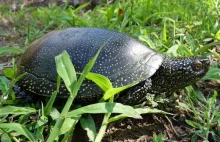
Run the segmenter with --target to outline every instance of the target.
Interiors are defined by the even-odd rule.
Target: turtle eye
[[[193,69],[197,71],[201,69],[202,69],[202,63],[201,62],[197,62],[193,65]]]

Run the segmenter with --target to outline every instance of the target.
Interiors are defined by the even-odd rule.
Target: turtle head
[[[184,82],[189,83],[193,82],[192,83],[198,80],[204,76],[207,72],[209,69],[210,64],[210,60],[205,58],[191,57],[192,58],[188,57],[190,58],[175,58],[171,59],[171,68],[170,72],[178,79],[178,78],[182,80]]]
[[[164,61],[161,66],[152,78],[153,90],[160,92],[165,92],[169,91],[169,92],[182,88],[186,86],[194,83],[200,79],[206,74],[209,69],[210,65],[210,60],[206,58],[192,57],[177,58],[173,58],[165,57]]]

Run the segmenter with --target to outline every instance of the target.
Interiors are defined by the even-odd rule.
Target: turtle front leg
[[[14,94],[15,92],[16,99],[17,99],[22,102],[27,102],[32,100],[32,96],[31,96],[24,91],[17,85],[16,84],[13,88]]]
[[[116,101],[121,103],[124,104],[129,105],[133,105],[140,104],[146,100],[146,97],[147,93],[151,86],[152,85],[151,80],[152,79],[148,79],[132,87],[127,89],[120,93],[118,97],[117,96]]]

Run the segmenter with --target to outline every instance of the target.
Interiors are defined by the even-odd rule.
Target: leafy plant
[[[161,133],[157,135],[154,135],[153,140],[153,142],[163,142],[163,135]]]
[[[107,78],[103,76],[98,74],[90,73],[89,72],[94,64],[96,59],[101,51],[105,44],[98,50],[98,51],[94,58],[86,65],[80,77],[77,82],[76,74],[77,73],[73,74],[74,68],[68,55],[65,51],[60,55],[56,57],[57,69],[59,75],[63,78],[64,82],[70,93],[70,96],[67,101],[59,117],[56,121],[56,123],[47,141],[54,141],[60,132],[59,131],[63,125],[67,118],[72,121],[72,130],[76,122],[82,117],[81,124],[86,129],[88,133],[88,137],[89,137],[91,141],[99,142],[102,138],[106,129],[108,123],[121,119],[126,117],[141,118],[140,114],[149,113],[167,113],[156,109],[140,109],[142,108],[135,109],[129,106],[124,105],[117,103],[113,103],[114,94],[115,94],[130,86],[130,85],[113,90],[111,83]],[[105,102],[101,102],[96,104],[93,104],[76,109],[72,111],[68,112],[73,101],[77,94],[77,90],[79,89],[81,84],[85,77],[88,77],[100,86],[104,90],[102,91],[108,92],[108,90],[111,90],[111,95],[103,99],[110,99],[109,103]],[[91,117],[83,117],[81,116],[86,113],[90,114],[95,113],[105,113],[102,125],[99,132],[96,134],[94,123]],[[111,113],[121,113],[121,115],[110,118]],[[64,138],[66,139],[70,133],[67,133]],[[105,86],[102,85],[108,82]],[[131,84],[132,86],[136,84]],[[61,141],[65,141],[64,139]]]
[[[196,129],[192,133],[192,137],[191,141],[197,141],[199,137],[205,140],[205,141],[209,141],[211,137],[214,141],[218,141],[219,140],[220,122],[219,124],[220,115],[219,111],[220,107],[216,102],[217,95],[218,95],[216,91],[214,91],[214,93],[212,97],[208,99],[205,98],[198,88],[194,88],[188,87],[187,90],[189,94],[188,100],[189,104],[189,105],[183,104],[185,103],[180,103],[181,108],[182,107],[191,113],[191,119],[186,119],[186,123]]]

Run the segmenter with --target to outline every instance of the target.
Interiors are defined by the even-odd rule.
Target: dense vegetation
[[[136,107],[132,107],[113,102],[114,93],[106,93],[107,98],[110,98],[109,102],[103,102],[74,109],[70,107],[80,85],[83,80],[88,74],[96,59],[99,53],[89,63],[85,68],[84,73],[78,80],[74,87],[75,89],[69,88],[70,94],[72,95],[62,109],[58,108],[53,105],[59,87],[61,77],[64,81],[65,85],[69,86],[73,85],[67,83],[76,81],[75,73],[65,76],[62,75],[69,70],[74,70],[66,52],[56,58],[59,76],[57,90],[53,94],[49,101],[45,103],[37,102],[27,102],[19,104],[14,94],[12,89],[17,80],[23,76],[16,76],[16,72],[17,68],[15,64],[25,49],[32,42],[46,33],[53,30],[63,29],[69,27],[100,27],[126,33],[135,37],[150,47],[154,49],[170,56],[202,56],[210,58],[212,62],[210,70],[203,79],[215,81],[218,87],[220,82],[219,68],[220,26],[220,6],[218,0],[168,0],[170,1],[159,0],[155,1],[151,0],[118,0],[114,2],[102,3],[91,9],[84,9],[90,4],[87,3],[74,7],[67,3],[60,5],[53,4],[47,7],[35,6],[24,7],[21,4],[16,11],[11,10],[10,5],[0,5],[0,28],[3,29],[0,33],[1,39],[4,38],[7,44],[2,45],[0,52],[1,59],[6,58],[10,59],[13,58],[9,65],[3,62],[0,66],[3,73],[0,79],[0,88],[1,92],[0,105],[0,131],[1,141],[52,141],[55,139],[59,141],[65,141],[72,135],[75,125],[79,120],[83,128],[86,129],[90,140],[99,142],[103,137],[108,123],[120,120],[127,117],[140,118],[140,114],[155,113],[168,114],[164,111],[154,108],[158,103],[155,99],[151,108],[147,108],[140,106]],[[189,86],[183,90],[185,94],[177,104],[179,109],[187,112],[188,116],[185,121],[189,128],[192,128],[192,132],[188,137],[193,141],[200,139],[207,141],[212,140],[218,141],[220,136],[220,123],[219,104],[217,103],[219,90],[213,90],[216,88],[211,88],[211,94],[205,94],[196,87]],[[90,115],[82,115],[86,113],[88,114],[101,113],[105,114],[100,130],[96,133],[95,123]],[[101,77],[107,86],[103,86],[106,90],[113,89],[109,80],[102,76],[93,75],[89,77],[99,83]],[[67,71],[59,69],[63,62],[67,63]],[[154,136],[154,141],[162,141],[163,135]],[[111,116],[112,112],[120,114]],[[29,119],[34,116],[34,120]]]

